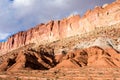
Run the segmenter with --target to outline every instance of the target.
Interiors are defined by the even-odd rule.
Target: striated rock
[[[66,68],[76,68],[85,67],[85,66],[89,67],[102,68],[100,67],[107,68],[120,67],[120,54],[116,50],[111,47],[103,48],[101,48],[97,46],[93,46],[88,48],[78,49],[69,50],[69,51],[65,53],[63,51],[61,54],[57,54],[57,56],[54,52],[54,49],[50,47],[46,46],[39,46],[39,47],[34,49],[30,48],[25,51],[18,51],[18,54],[14,55],[12,53],[12,56],[7,56],[5,60],[3,58],[3,62],[0,65],[0,71],[11,71],[28,70],[47,70],[51,69]]]
[[[17,54],[19,55],[13,56],[11,59],[8,55],[8,59],[7,57],[6,59],[0,66],[0,71],[11,71],[24,70],[28,69],[33,70],[47,70],[55,66],[56,63],[55,62],[54,55],[51,49],[47,48],[42,48],[42,47],[37,51],[36,51],[32,49],[30,49],[26,51],[22,51]]]
[[[86,66],[91,67],[100,67],[98,68],[102,67],[104,68],[111,67],[120,67],[120,63],[119,60],[120,62],[119,56],[120,58],[120,54],[113,49],[114,48],[109,48],[103,49],[99,47],[95,46],[87,48],[83,49],[80,49],[74,50],[71,52],[67,53],[65,57],[63,57],[61,62],[53,68],[77,68]]]
[[[12,36],[5,42],[0,43],[0,55],[5,54],[10,51],[18,48],[25,45],[32,43],[36,43],[36,45],[42,44],[46,43],[51,42],[72,36],[78,35],[90,32],[96,29],[97,28],[101,27],[110,26],[115,24],[120,23],[120,1],[118,0],[117,1],[112,3],[113,4],[104,5],[101,7],[95,7],[95,9],[87,11],[83,17],[81,19],[79,15],[70,16],[70,17],[62,19],[62,20],[55,21],[51,21],[45,24],[42,24],[38,25],[35,27],[26,31],[18,32],[20,33],[15,34]]]

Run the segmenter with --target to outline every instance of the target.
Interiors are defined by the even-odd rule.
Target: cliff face
[[[30,43],[42,44],[43,43],[50,42],[65,38],[72,36],[78,35],[89,32],[96,29],[97,27],[101,27],[110,26],[115,24],[120,23],[120,0],[115,1],[117,2],[113,2],[113,3],[108,5],[106,4],[101,7],[96,7],[95,9],[87,11],[85,15],[84,15],[81,19],[79,15],[74,15],[69,17],[62,20],[56,21],[51,21],[46,24],[42,24],[38,25],[37,26],[33,28],[28,30],[29,31],[18,32],[20,33],[15,34],[9,38],[6,42],[0,43],[0,52],[1,54],[5,54],[6,52],[20,47],[26,45]]]
[[[28,30],[29,31],[23,31],[16,34],[15,34],[8,39],[7,41],[0,44],[0,48],[1,52],[0,53],[4,53],[5,55],[5,52],[15,49],[28,44],[33,43],[41,44],[54,41],[64,38],[75,35],[76,33],[77,28],[79,27],[79,23],[80,17],[79,15],[75,15],[77,16],[73,16],[67,19],[64,19],[60,21],[51,21],[46,24],[42,24],[38,25],[37,26],[33,28]]]

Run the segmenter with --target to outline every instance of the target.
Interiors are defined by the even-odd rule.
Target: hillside
[[[19,70],[30,69],[47,70],[53,68],[58,68],[63,66],[67,68],[70,67],[79,67],[88,66],[97,67],[101,65],[103,67],[119,67],[120,65],[119,58],[120,54],[119,53],[120,49],[119,45],[120,45],[119,37],[120,33],[120,27],[119,29],[120,24],[115,24],[117,25],[107,26],[105,27],[107,28],[96,29],[96,31],[93,31],[87,34],[79,36],[75,36],[61,40],[56,41],[51,43],[46,44],[37,46],[34,44],[30,44],[13,51],[10,52],[0,57],[1,61],[0,70],[4,71],[8,70],[7,71],[11,70],[14,71],[21,69]],[[36,66],[40,65],[40,67],[36,68],[35,69],[33,65],[37,65]],[[93,62],[94,64],[96,60],[96,64],[95,65],[92,64]],[[100,64],[96,65],[100,62],[102,63]],[[91,58],[93,60],[91,63]],[[28,65],[26,64],[31,63]],[[80,61],[82,60],[83,62]],[[70,63],[68,64],[65,63]],[[97,61],[98,58],[98,62]]]
[[[29,30],[20,32],[11,36],[6,42],[0,43],[0,79],[6,79],[8,78],[12,80],[17,79],[25,79],[23,80],[29,79],[29,76],[31,80],[33,80],[36,78],[39,80],[55,80],[63,80],[63,76],[64,77],[68,80],[74,80],[72,79],[79,80],[104,80],[102,79],[108,80],[106,79],[113,80],[120,79],[119,75],[120,69],[120,15],[120,0],[116,0],[116,1],[112,3],[107,5],[103,5],[102,7],[96,7],[95,9],[88,11],[82,18],[78,15],[73,15],[67,18],[65,18],[61,20],[55,21],[51,21],[45,24],[41,24]],[[38,73],[39,75],[35,74]]]
[[[51,21],[47,23],[43,23],[26,31],[22,31],[18,33],[13,35],[5,42],[0,43],[0,55],[5,54],[10,51],[21,47],[29,44],[33,43],[37,45],[48,43],[59,40],[66,38],[68,38],[72,36],[80,35],[86,33],[96,30],[96,28],[100,28],[102,27],[114,25],[119,23],[120,21],[120,9],[119,4],[120,6],[120,1],[118,0],[110,4],[106,5],[106,4],[101,7],[96,7],[92,10],[88,10],[83,17],[81,17],[78,15],[73,15],[67,18],[61,19],[63,20]]]

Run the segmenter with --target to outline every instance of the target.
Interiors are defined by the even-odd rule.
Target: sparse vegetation
[[[120,75],[120,69],[118,68],[99,68],[99,71],[98,68],[84,67],[83,68],[79,68],[78,70],[78,68],[74,69],[65,69],[65,68],[61,70],[55,75],[53,74],[54,72],[54,70],[44,71],[38,71],[40,70],[36,71],[30,71],[31,73],[31,75],[27,74],[29,73],[21,73],[23,72],[27,72],[25,71],[20,71],[14,72],[12,75],[11,72],[4,74],[0,75],[0,80],[66,80],[64,79],[69,80],[74,80],[72,79],[77,80],[84,80],[82,79],[89,80],[87,79],[94,80],[98,80],[98,79],[102,80],[106,80],[110,79],[108,80],[114,79],[119,80],[120,78],[120,76],[116,76],[116,75]],[[45,71],[47,73],[43,75],[42,75]],[[8,77],[4,77],[5,74],[7,76],[8,74]],[[103,71],[103,72],[101,75],[101,71]],[[117,69],[117,73],[116,71]],[[16,75],[17,73],[17,77]],[[87,73],[87,77],[86,75]]]

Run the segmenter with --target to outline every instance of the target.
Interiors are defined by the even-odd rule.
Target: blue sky
[[[116,0],[0,0],[0,41],[4,41],[10,35],[18,32],[19,31],[27,30],[28,29],[35,26],[36,25],[45,22],[45,23],[50,20],[54,20],[61,19],[68,16],[72,14],[78,14],[83,15],[86,11],[87,10],[92,9],[96,6],[101,6],[106,3],[110,3]]]

